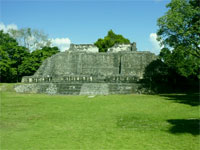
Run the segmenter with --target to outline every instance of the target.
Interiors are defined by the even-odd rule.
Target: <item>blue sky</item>
[[[0,21],[5,27],[11,24],[16,25],[18,28],[29,27],[36,29],[40,29],[47,33],[51,39],[69,39],[73,43],[79,44],[84,43],[91,43],[95,42],[98,38],[102,38],[106,35],[108,30],[112,29],[115,33],[120,34],[127,38],[132,42],[136,42],[137,44],[138,50],[148,50],[158,53],[159,47],[155,40],[156,34],[155,34],[158,28],[156,24],[158,18],[164,15],[167,10],[165,6],[171,1],[165,0],[117,0],[74,0],[76,1],[68,0],[30,0],[32,1],[24,0],[5,0],[7,1],[1,0],[0,6]]]

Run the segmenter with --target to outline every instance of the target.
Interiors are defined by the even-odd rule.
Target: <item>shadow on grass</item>
[[[173,125],[170,129],[169,131],[172,133],[176,134],[183,133],[189,133],[193,135],[199,135],[200,133],[200,119],[171,119],[166,121]]]
[[[167,98],[167,100],[172,100],[180,103],[187,104],[193,106],[199,106],[200,104],[199,94],[197,93],[191,93],[193,94],[189,93],[191,94],[162,94],[159,96],[163,96]]]
[[[143,131],[154,131],[160,129],[165,128],[165,124],[163,124],[163,121],[161,121],[154,119],[153,118],[142,115],[143,116],[139,115],[140,116],[134,115],[124,115],[126,116],[122,116],[118,117],[116,124],[117,126],[118,127],[123,129]]]

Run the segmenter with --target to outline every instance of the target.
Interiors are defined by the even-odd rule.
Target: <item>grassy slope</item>
[[[98,96],[91,98],[84,96],[54,96],[34,94],[18,94],[12,91],[11,85],[1,84],[1,116],[0,120],[1,138],[1,145],[0,149],[11,149],[29,150],[50,149],[123,149],[148,150],[198,150],[200,137],[198,131],[198,123],[193,121],[200,121],[190,118],[199,118],[199,105],[195,106],[179,103],[177,101],[169,100],[166,96],[146,95],[120,95]],[[179,122],[179,120],[191,121],[194,123]]]

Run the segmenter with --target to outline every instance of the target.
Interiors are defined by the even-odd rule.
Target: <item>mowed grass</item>
[[[100,149],[122,149],[145,150],[199,150],[200,146],[199,125],[199,104],[193,105],[189,103],[181,103],[181,97],[188,96],[183,94],[165,95],[114,95],[89,97],[87,96],[70,96],[58,95],[32,94],[21,94],[15,93],[12,89],[12,84],[1,84],[1,94],[0,107],[1,111],[0,118],[0,150],[40,150],[56,149],[54,150],[89,149],[93,150]],[[193,95],[191,101],[199,102],[198,95]]]

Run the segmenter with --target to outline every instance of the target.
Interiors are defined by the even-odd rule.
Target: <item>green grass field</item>
[[[49,150],[56,149],[54,150],[89,149],[93,150],[100,149],[112,149],[155,150],[199,150],[200,146],[199,125],[199,96],[196,94],[182,94],[148,95],[115,95],[88,97],[89,96],[69,96],[59,95],[55,96],[40,94],[21,94],[15,93],[12,89],[12,84],[0,84],[1,92],[0,108],[1,112],[0,117],[0,146],[1,150]]]

